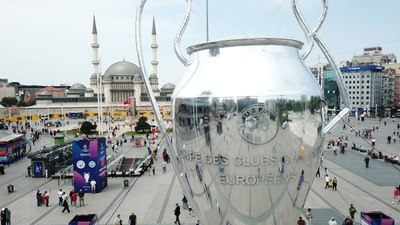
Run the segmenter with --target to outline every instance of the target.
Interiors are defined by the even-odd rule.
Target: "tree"
[[[80,128],[80,132],[85,134],[88,135],[95,132],[95,131],[97,127],[97,125],[95,124],[90,123],[92,122],[87,121],[83,121]]]
[[[0,103],[2,105],[6,107],[10,107],[15,105],[19,102],[18,101],[15,97],[3,97]]]
[[[137,122],[135,127],[135,131],[139,133],[143,133],[147,131],[151,131],[150,130],[151,127],[149,123],[147,123],[147,117],[142,117],[144,116],[140,117],[138,122]]]

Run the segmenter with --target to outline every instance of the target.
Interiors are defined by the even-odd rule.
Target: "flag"
[[[129,104],[127,105],[132,104],[132,100],[133,99],[129,98],[123,102],[124,105]]]

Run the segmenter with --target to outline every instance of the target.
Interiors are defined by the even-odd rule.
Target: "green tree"
[[[18,102],[18,100],[14,97],[3,97],[1,102],[0,103],[2,105],[6,107],[10,107],[17,104]]]
[[[151,124],[147,123],[147,117],[142,117],[144,116],[140,117],[137,123],[136,122],[135,131],[138,133],[145,133],[146,131],[150,131],[151,126],[149,125]]]
[[[83,121],[80,128],[80,132],[85,134],[88,135],[94,133],[97,127],[97,125],[95,124],[90,123],[92,122],[87,121]]]

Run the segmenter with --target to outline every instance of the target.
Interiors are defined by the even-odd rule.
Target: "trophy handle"
[[[351,106],[346,87],[345,87],[342,75],[340,69],[337,64],[332,55],[324,43],[320,38],[317,33],[323,23],[325,19],[327,14],[328,4],[327,0],[322,0],[323,7],[320,18],[313,32],[306,23],[300,11],[297,0],[292,0],[292,8],[295,16],[298,22],[306,36],[308,41],[308,46],[302,57],[304,59],[308,56],[311,51],[315,41],[324,55],[328,62],[333,68],[334,73],[336,82],[338,86],[339,90],[344,106],[344,108],[323,128],[322,133],[326,134],[344,117],[346,116],[351,109]]]
[[[192,5],[192,0],[186,0],[186,9],[184,19],[177,33],[175,38],[174,47],[175,53],[178,58],[182,63],[184,66],[188,66],[189,65],[188,61],[183,55],[180,49],[180,42],[184,32],[185,31],[188,24],[191,13]]]
[[[141,21],[143,9],[147,0],[139,0],[138,2],[135,21],[135,42],[139,67],[142,69],[142,73],[141,77],[143,81],[153,109],[155,117],[160,128],[160,132],[163,134],[167,134],[167,129],[163,122],[162,115],[154,94],[152,90],[150,82],[148,78],[149,77],[145,67],[141,39]],[[167,147],[170,151],[169,152],[174,160],[171,160],[173,164],[176,171],[178,172],[180,165],[176,161],[177,156],[173,150],[173,146],[172,142],[170,138],[166,138]]]
[[[306,59],[311,52],[314,45],[314,40],[312,37],[312,35],[318,32],[326,18],[327,14],[328,6],[328,1],[326,0],[322,0],[322,9],[321,14],[316,26],[315,27],[312,31],[306,22],[299,8],[297,0],[292,0],[292,7],[296,18],[305,35],[307,39],[307,43],[308,45],[306,49],[302,54],[303,61],[305,59]]]

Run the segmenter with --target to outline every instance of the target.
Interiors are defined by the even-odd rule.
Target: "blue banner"
[[[93,179],[96,183],[96,192],[101,192],[107,185],[107,174],[106,151],[106,145],[105,138],[99,138],[97,139],[89,139],[77,140],[72,143],[74,174],[74,188],[76,192],[81,189],[87,193],[91,192],[91,186],[90,184]]]

